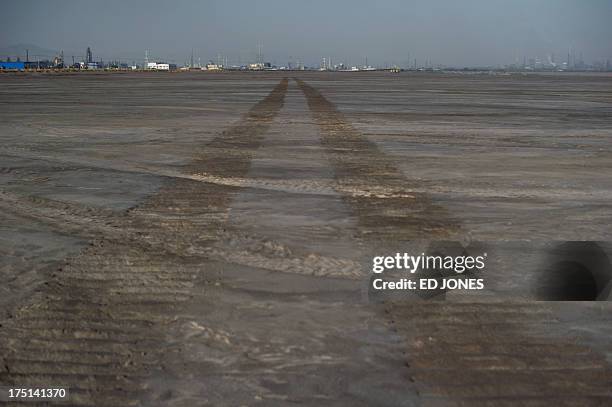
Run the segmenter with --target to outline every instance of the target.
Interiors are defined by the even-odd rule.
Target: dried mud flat
[[[69,405],[145,406],[244,405],[608,405],[612,400],[612,329],[609,305],[542,303],[494,296],[454,302],[364,302],[363,289],[371,256],[427,248],[431,241],[482,241],[501,248],[497,276],[520,278],[534,261],[525,251],[551,241],[578,240],[610,241],[612,102],[609,76],[501,76],[345,74],[241,74],[166,74],[0,76],[2,103],[0,131],[0,235],[1,249],[0,383],[4,385],[64,385],[71,388]]]

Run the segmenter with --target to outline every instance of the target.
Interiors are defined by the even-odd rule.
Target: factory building
[[[82,62],[78,63],[78,68],[81,69],[92,70],[96,70],[100,68],[100,65],[96,62],[88,62],[90,63],[85,62]]]
[[[223,69],[223,66],[218,64],[215,64],[211,62],[212,63],[207,64],[205,68],[205,70],[212,71],[219,71]]]
[[[0,61],[0,69],[3,70],[25,70],[25,62],[8,62]]]
[[[168,71],[172,68],[171,64],[166,63],[154,62],[147,62],[147,69],[151,70]]]

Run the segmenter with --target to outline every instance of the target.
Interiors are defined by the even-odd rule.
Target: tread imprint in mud
[[[63,265],[49,275],[49,279],[28,302],[11,313],[0,329],[0,383],[7,385],[68,385],[70,389],[70,405],[122,406],[139,405],[142,398],[141,380],[157,369],[159,357],[156,353],[174,314],[190,299],[192,286],[202,277],[202,263],[189,259],[189,250],[195,246],[207,246],[222,231],[229,203],[237,188],[207,183],[181,179],[168,184],[142,204],[118,219],[113,218],[103,211],[96,211],[98,227],[91,236],[97,236],[83,252],[65,260]],[[186,169],[188,173],[210,172],[223,176],[246,176],[254,150],[258,148],[266,131],[282,107],[288,84],[286,79],[280,82],[267,97],[253,107],[242,120],[211,141]],[[62,230],[69,233],[79,228],[78,220],[84,218],[79,207],[59,207],[51,201],[52,215],[45,220],[62,228],[61,219],[71,215],[77,224]],[[36,202],[31,202],[29,215],[36,220],[42,215],[36,211]],[[157,236],[158,244],[143,244],[143,236]],[[115,222],[112,228],[105,229],[101,226]],[[228,156],[227,149],[237,152]],[[172,250],[159,250],[170,246]]]
[[[387,311],[397,331],[407,338],[407,363],[410,380],[418,384],[423,406],[456,405],[466,406],[511,405],[548,406],[552,404],[566,406],[609,405],[612,400],[612,371],[604,356],[570,338],[556,339],[529,331],[531,326],[539,331],[557,323],[551,311],[541,304],[509,302],[490,304],[426,302],[422,303],[388,305]]]

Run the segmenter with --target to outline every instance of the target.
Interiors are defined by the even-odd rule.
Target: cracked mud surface
[[[146,406],[243,405],[607,405],[612,399],[610,308],[605,304],[546,304],[514,299],[369,303],[362,296],[371,256],[408,250],[424,250],[431,240],[553,240],[566,238],[573,223],[580,236],[609,241],[610,185],[604,182],[611,125],[602,113],[610,109],[610,93],[596,90],[610,78],[507,78],[411,77],[304,74],[294,80],[273,74],[199,75],[101,75],[0,77],[5,104],[1,114],[0,225],[2,293],[0,323],[0,384],[21,385],[63,384],[71,387],[70,405]],[[518,243],[499,247],[498,270],[512,269],[506,259],[522,252],[521,266],[531,267],[539,245]],[[573,108],[559,100],[540,112],[537,98],[559,84],[576,89]],[[536,112],[516,125],[517,115],[528,114],[515,99],[529,96]],[[499,155],[514,163],[514,172],[497,173]],[[552,158],[528,161],[535,149],[546,149]],[[521,224],[537,225],[537,233],[527,237],[519,231]],[[577,117],[576,129],[561,126],[566,115]],[[504,227],[495,236],[484,218]],[[568,214],[563,228],[554,223],[561,213]],[[458,151],[471,158],[472,166],[465,166]],[[91,96],[102,88],[108,93],[101,98]],[[480,152],[464,150],[472,142]],[[445,97],[430,97],[432,88]],[[521,183],[526,172],[533,183]]]

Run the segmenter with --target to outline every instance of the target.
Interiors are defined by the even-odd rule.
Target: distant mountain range
[[[4,46],[0,46],[0,59],[4,60],[9,56],[13,61],[18,57],[25,62],[26,56],[26,50],[28,50],[30,60],[34,61],[38,59],[50,59],[59,54],[59,51],[45,48],[32,44],[15,44],[17,45]]]

